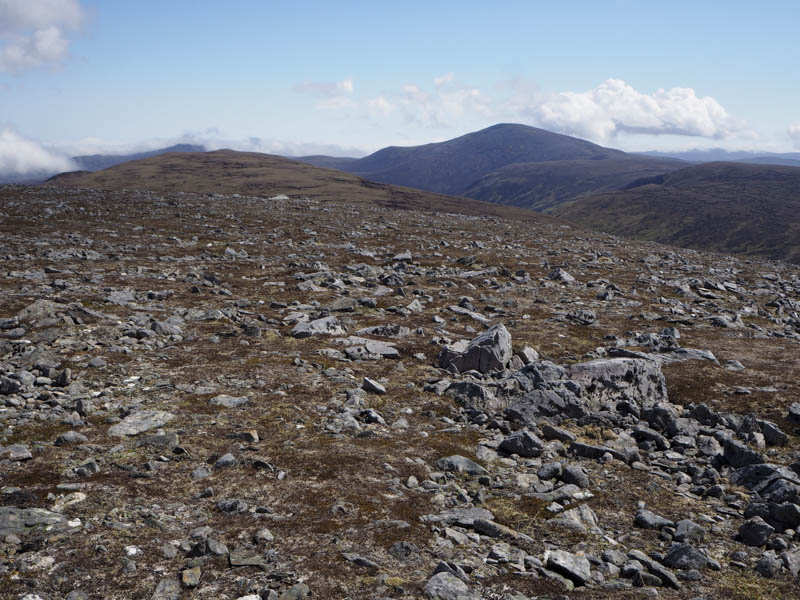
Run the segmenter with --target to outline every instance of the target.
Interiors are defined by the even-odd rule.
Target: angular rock
[[[764,463],[765,461],[761,455],[748,447],[744,444],[732,438],[725,439],[723,450],[723,454],[724,458],[729,464],[735,468]]]
[[[532,458],[540,455],[544,447],[544,442],[528,430],[523,429],[515,432],[506,437],[501,443],[499,447],[500,450],[509,454],[516,454],[525,458]]]
[[[504,325],[500,324],[490,328],[466,344],[462,343],[444,347],[439,356],[439,366],[444,369],[453,369],[460,373],[472,370],[485,373],[504,369],[512,357],[512,342],[510,334]]]
[[[547,567],[569,579],[577,586],[582,586],[591,581],[591,566],[589,562],[585,557],[579,556],[563,550],[552,550],[546,553],[545,562]]]
[[[739,528],[738,535],[741,541],[746,545],[756,547],[764,546],[769,538],[775,531],[773,527],[767,523],[760,517],[756,516],[744,522]]]
[[[706,534],[706,529],[692,521],[687,519],[679,521],[676,525],[676,530],[673,537],[675,541],[682,543],[685,542],[702,542]]]
[[[291,335],[296,338],[304,338],[316,335],[320,335],[337,336],[346,335],[346,331],[337,318],[332,316],[322,318],[310,321],[298,323],[292,330]]]

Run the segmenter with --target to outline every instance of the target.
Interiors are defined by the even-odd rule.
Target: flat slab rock
[[[173,414],[165,411],[155,410],[145,410],[135,412],[127,416],[119,423],[109,428],[108,435],[116,437],[134,436],[149,430],[155,429],[161,427],[175,418]]]
[[[66,531],[79,527],[79,523],[74,524],[62,515],[45,509],[35,508],[0,507],[0,539],[12,534],[24,539],[27,535]]]

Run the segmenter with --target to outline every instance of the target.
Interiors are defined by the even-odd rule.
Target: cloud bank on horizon
[[[47,149],[36,141],[24,138],[9,128],[0,131],[0,175],[27,176],[35,177],[55,173],[74,170],[77,168],[74,162],[68,157],[58,152]]]
[[[80,27],[86,16],[77,0],[0,0],[0,70],[15,73],[37,67],[58,65],[69,55],[69,34]]]
[[[788,136],[792,139],[795,149],[800,150],[800,122],[796,122],[789,125],[787,131]]]

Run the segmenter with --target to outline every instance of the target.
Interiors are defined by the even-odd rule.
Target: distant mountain
[[[204,146],[189,144],[177,144],[171,146],[155,150],[124,155],[101,154],[74,156],[72,159],[82,171],[98,171],[115,165],[134,160],[138,160],[172,152],[205,152]]]
[[[685,166],[682,162],[671,159],[632,156],[618,150],[603,147],[584,140],[520,124],[499,124],[448,141],[410,147],[387,147],[361,159],[332,159],[328,157],[303,157],[298,160],[339,169],[373,180],[453,195],[528,208],[541,209],[585,193],[619,188],[638,178],[659,174]],[[321,162],[325,158],[331,162]]]
[[[50,178],[45,184],[65,187],[106,189],[110,190],[131,189],[147,190],[165,193],[180,191],[210,194],[242,194],[263,197],[279,195],[299,196],[326,201],[337,200],[399,208],[487,216],[495,215],[525,221],[555,221],[553,217],[512,207],[486,203],[370,181],[341,171],[321,168],[280,157],[266,154],[219,150],[210,152],[170,153],[127,162],[96,172],[85,171],[60,174]]]
[[[729,151],[719,148],[713,149],[699,149],[677,152],[668,152],[652,151],[637,153],[638,155],[659,158],[672,158],[694,163],[717,162],[742,162],[760,164],[770,164],[792,166],[797,166],[800,161],[800,152],[784,153],[774,153],[750,151]]]
[[[593,195],[557,207],[550,212],[578,225],[615,234],[680,246],[721,252],[746,254],[800,264],[800,168],[793,167],[720,162],[697,165],[639,182],[629,189]]]

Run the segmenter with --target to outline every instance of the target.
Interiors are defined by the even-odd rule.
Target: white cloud
[[[437,88],[447,83],[454,81],[455,77],[454,72],[450,72],[442,76],[434,79],[434,83]]]
[[[795,149],[800,150],[800,122],[796,122],[789,125],[787,131],[788,136],[792,139]]]
[[[0,71],[20,72],[24,70],[41,66],[57,65],[68,56],[69,44],[67,33],[79,27],[85,18],[84,12],[77,0],[0,0]]]
[[[65,155],[47,149],[37,142],[23,137],[12,130],[7,128],[0,131],[0,176],[33,176],[50,174],[72,170],[76,168],[73,162]]]
[[[414,84],[408,84],[403,87],[397,103],[402,109],[407,120],[426,127],[439,128],[447,128],[454,127],[463,119],[476,116],[487,118],[494,116],[493,99],[482,92],[479,88],[463,85],[457,82],[452,74],[448,74],[434,80],[435,90],[431,92],[426,91]]]
[[[315,96],[328,98],[353,94],[354,90],[353,78],[348,78],[338,82],[322,82],[308,81],[297,84],[292,88],[295,92],[306,93]]]
[[[691,136],[720,139],[748,133],[745,123],[729,114],[719,102],[710,96],[698,97],[692,88],[659,89],[654,94],[644,94],[620,79],[609,79],[592,89],[584,92],[569,91],[547,95],[536,90],[515,97],[511,104],[524,116],[545,128],[602,142],[607,141],[622,133],[633,134]]]
[[[371,116],[386,116],[393,112],[397,107],[384,96],[380,94],[380,96],[373,98],[367,100],[367,105]]]

